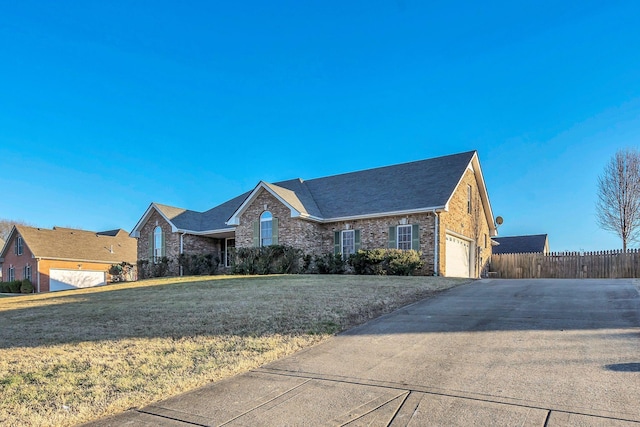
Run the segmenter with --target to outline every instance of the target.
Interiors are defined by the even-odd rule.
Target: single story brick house
[[[349,254],[361,249],[389,248],[414,249],[420,252],[425,265],[422,274],[455,277],[478,277],[483,272],[491,255],[491,239],[497,231],[477,152],[473,151],[441,157],[308,180],[298,178],[274,183],[261,181],[251,190],[205,212],[200,212],[153,203],[148,208],[131,232],[131,236],[137,238],[138,259],[155,262],[164,256],[174,260],[181,254],[214,253],[226,267],[230,265],[229,250],[234,247],[256,247],[277,244],[296,247],[308,254]],[[177,265],[171,274],[180,274]]]
[[[537,235],[509,236],[505,237],[497,237],[493,239],[497,244],[493,248],[493,254],[500,254],[531,253],[549,254],[549,243],[547,234],[539,234]]]
[[[136,240],[130,237],[126,231],[121,229],[101,232],[97,232],[58,227],[48,229],[15,225],[0,253],[0,268],[3,272],[3,280],[8,281],[29,279],[37,292],[44,292],[104,285],[110,280],[109,270],[112,265],[126,262],[135,265],[137,258]]]

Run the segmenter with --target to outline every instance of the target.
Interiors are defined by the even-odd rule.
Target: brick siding
[[[478,184],[474,172],[469,169],[467,169],[458,187],[454,193],[449,203],[449,211],[440,213],[439,237],[440,241],[439,250],[439,259],[440,273],[446,276],[446,232],[450,231],[466,237],[473,242],[471,251],[475,251],[480,248],[479,256],[482,260],[481,270],[487,267],[489,259],[491,255],[491,248],[489,230],[489,225],[480,201]],[[472,189],[472,212],[468,214],[467,203],[467,187],[469,184]],[[487,245],[485,248],[485,234]]]
[[[434,215],[430,213],[417,214],[379,218],[354,220],[323,224],[300,218],[291,218],[291,211],[277,199],[266,190],[261,189],[254,200],[246,208],[239,217],[239,224],[236,228],[236,247],[253,247],[253,222],[259,220],[261,214],[265,211],[270,211],[274,218],[278,218],[278,244],[292,246],[302,250],[306,254],[321,254],[334,252],[334,232],[349,229],[360,229],[361,243],[361,249],[388,248],[388,227],[397,225],[403,222],[420,225],[420,249],[425,265],[422,274],[433,274],[434,254],[434,230],[435,226]]]
[[[180,254],[180,239],[181,233],[173,232],[171,226],[158,212],[154,210],[147,221],[142,227],[140,231],[140,235],[137,242],[137,252],[139,260],[150,260],[149,254],[153,243],[153,233],[156,227],[160,226],[164,234],[165,244],[165,256],[172,261],[170,265],[170,275],[179,275],[180,271],[177,261]],[[186,254],[207,254],[212,253],[222,261],[223,240],[208,237],[189,234],[183,235],[183,252]]]

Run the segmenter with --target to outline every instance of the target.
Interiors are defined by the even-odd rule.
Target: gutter
[[[182,232],[184,233],[180,234],[180,253],[181,255],[184,254],[184,242],[183,240],[186,233],[187,232]],[[179,267],[179,273],[180,277],[182,277],[184,273],[183,271],[183,267],[181,264]]]
[[[40,277],[40,271],[39,266],[40,258],[36,258],[36,265],[37,283],[37,293],[39,293],[41,292]]]

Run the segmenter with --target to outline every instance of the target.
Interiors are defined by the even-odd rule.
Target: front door
[[[224,255],[225,263],[225,267],[230,267],[232,263],[232,256],[233,248],[235,248],[235,238],[227,238],[225,241],[225,257]]]

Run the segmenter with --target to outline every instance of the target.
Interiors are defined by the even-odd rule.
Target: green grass
[[[465,281],[429,277],[315,276],[290,276],[236,277],[193,277],[150,280],[88,289],[1,299],[0,307],[0,425],[16,426],[72,425],[147,404],[254,368],[322,341],[336,333]]]

